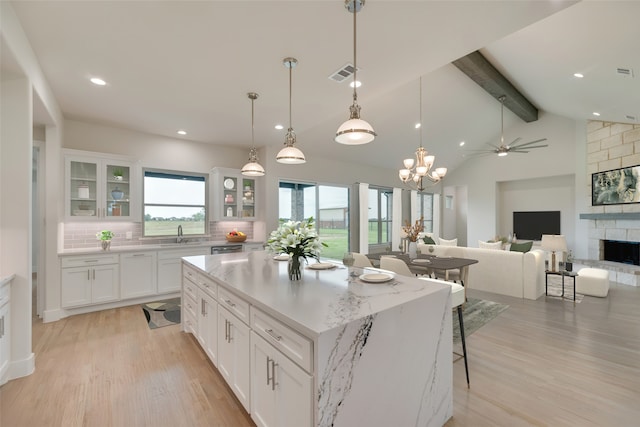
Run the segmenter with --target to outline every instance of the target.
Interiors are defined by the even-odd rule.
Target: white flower
[[[316,231],[313,216],[304,221],[288,221],[280,225],[278,229],[271,232],[267,241],[266,247],[271,251],[278,254],[282,253],[286,253],[292,256],[300,256],[305,258],[314,258],[318,260],[322,247],[327,245],[321,242]]]

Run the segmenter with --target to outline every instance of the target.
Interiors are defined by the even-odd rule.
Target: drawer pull
[[[97,260],[86,260],[83,262],[88,263],[95,263],[99,261]]]
[[[237,305],[230,300],[231,299],[226,299],[225,301],[229,306],[234,307]]]
[[[274,329],[269,329],[264,331],[277,341],[281,341],[282,337],[283,336],[277,335],[275,334],[273,330]]]

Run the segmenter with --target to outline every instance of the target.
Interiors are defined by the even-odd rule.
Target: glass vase
[[[101,240],[101,245],[102,249],[106,251],[110,249],[111,240]]]
[[[289,280],[294,281],[298,281],[302,279],[302,270],[303,270],[302,266],[304,258],[294,255],[289,258],[288,263],[288,272]]]

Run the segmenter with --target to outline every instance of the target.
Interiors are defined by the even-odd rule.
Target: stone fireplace
[[[588,259],[583,264],[609,270],[611,280],[620,283],[640,287],[640,262],[630,262],[630,258],[635,257],[631,252],[640,248],[640,203],[599,206],[591,206],[591,174],[624,167],[640,165],[640,125],[595,121],[589,121],[587,125],[587,190],[585,195],[588,199],[589,212],[580,214],[580,219],[589,221],[588,231],[589,235]],[[619,251],[616,255],[618,260],[605,260],[605,241],[618,242],[611,247],[617,246]]]
[[[640,266],[640,242],[632,242],[602,239],[600,242],[600,260],[614,262],[631,265]]]

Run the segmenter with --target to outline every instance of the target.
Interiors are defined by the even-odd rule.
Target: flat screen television
[[[560,211],[526,211],[522,212],[513,212],[513,230],[517,239],[532,240],[541,240],[542,234],[561,234],[560,225]]]

